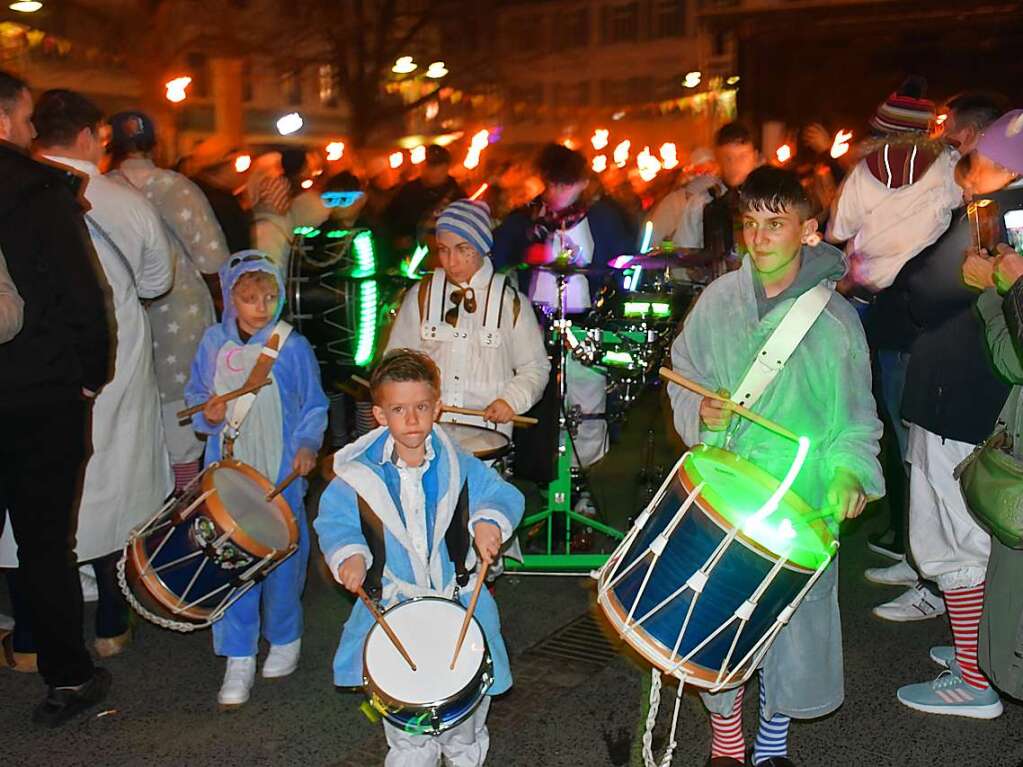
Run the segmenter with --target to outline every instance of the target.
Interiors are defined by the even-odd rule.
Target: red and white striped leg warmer
[[[956,660],[961,670],[963,680],[977,689],[987,689],[990,685],[978,666],[977,652],[979,625],[982,611],[985,585],[982,583],[974,587],[948,590],[944,594],[953,635],[956,653]]]
[[[738,691],[732,711],[729,715],[711,714],[712,740],[711,757],[731,757],[743,763],[745,757],[745,742],[742,723],[742,707],[745,687],[740,687]]]
[[[179,492],[185,488],[199,473],[200,461],[196,460],[191,462],[172,465],[175,482],[175,490]]]

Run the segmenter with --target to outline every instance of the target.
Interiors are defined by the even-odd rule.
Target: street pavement
[[[57,730],[39,729],[30,722],[31,708],[45,693],[39,677],[0,670],[0,762],[3,767],[200,766],[302,765],[306,767],[361,767],[382,764],[385,751],[382,730],[360,711],[361,695],[336,691],[331,682],[330,661],[352,602],[334,583],[314,549],[305,597],[306,625],[301,666],[289,679],[257,680],[250,702],[239,710],[219,711],[216,700],[224,663],[212,654],[209,631],[181,635],[138,621],[136,640],[125,654],[103,662],[115,679],[109,699],[97,709]],[[930,645],[951,642],[946,618],[907,624],[886,623],[871,616],[870,607],[899,593],[866,583],[862,569],[886,563],[866,550],[866,533],[885,526],[884,504],[877,504],[862,521],[845,526],[840,564],[840,597],[844,627],[846,702],[838,712],[822,719],[792,724],[790,755],[799,767],[1015,767],[1023,761],[1023,707],[1007,700],[1004,716],[992,722],[930,716],[906,709],[894,697],[899,685],[928,679],[940,672],[927,657]],[[496,593],[516,681],[513,691],[494,702],[491,712],[491,749],[487,764],[496,767],[619,767],[640,764],[638,750],[648,672],[638,663],[619,654],[592,662],[553,659],[537,650],[546,638],[593,608],[593,581],[585,577],[504,575]],[[593,477],[597,499],[612,518],[632,515],[640,494],[636,479],[649,428],[653,428],[657,460],[675,455],[654,403],[633,412],[619,444]],[[674,765],[703,767],[709,748],[708,720],[697,697],[691,692],[684,696]],[[674,692],[667,687],[654,741],[663,747]],[[748,695],[746,733],[754,732],[756,695]],[[5,589],[0,588],[0,612],[9,612]]]

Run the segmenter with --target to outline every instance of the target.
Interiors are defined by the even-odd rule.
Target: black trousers
[[[25,590],[37,650],[39,671],[48,686],[74,686],[88,681],[93,675],[93,664],[83,642],[83,601],[74,550],[80,482],[87,451],[87,428],[90,406],[83,401],[66,400],[29,408],[0,408],[3,437],[0,441],[0,495],[6,502],[19,554],[19,586]]]

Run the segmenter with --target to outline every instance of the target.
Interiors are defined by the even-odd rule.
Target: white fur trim
[[[506,516],[494,509],[482,509],[470,516],[469,523],[470,530],[472,530],[477,522],[484,521],[493,523],[499,527],[502,535],[502,543],[508,541],[514,531]]]
[[[365,558],[367,571],[372,564],[373,560],[372,554],[367,546],[360,544],[349,544],[333,552],[325,558],[335,580],[342,586],[338,571],[341,565],[349,558],[354,555],[361,554]]]

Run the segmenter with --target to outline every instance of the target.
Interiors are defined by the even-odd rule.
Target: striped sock
[[[744,694],[744,687],[739,687],[732,711],[729,715],[710,714],[712,733],[711,758],[722,757],[731,757],[743,763],[745,756],[745,743],[742,725],[742,706]]]
[[[986,690],[990,685],[978,666],[977,655],[979,624],[982,611],[985,583],[973,587],[947,590],[944,595],[953,635],[956,652],[956,660],[961,670],[963,681],[978,689]]]
[[[771,757],[787,757],[787,745],[789,725],[791,721],[790,717],[777,713],[770,718],[765,717],[766,703],[766,687],[762,671],[760,677],[760,704],[759,727],[754,746],[752,761],[754,766]]]
[[[191,462],[172,465],[175,481],[175,491],[180,492],[199,474],[199,468],[200,464],[199,459]]]

